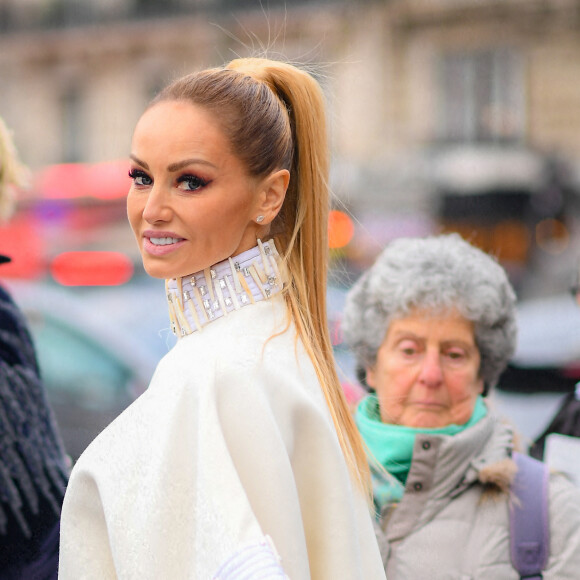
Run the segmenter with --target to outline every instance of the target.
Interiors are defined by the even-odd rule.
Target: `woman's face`
[[[480,355],[475,343],[473,323],[467,320],[454,311],[438,314],[431,314],[416,310],[406,317],[394,320],[390,325],[382,344],[379,349],[375,366],[367,371],[367,383],[377,391],[382,422],[414,427],[439,428],[451,424],[464,424],[470,419],[477,397],[483,390],[483,380],[479,377]]]
[[[128,217],[140,249],[145,270],[155,278],[172,278],[194,273],[256,245],[258,226],[254,221],[259,212],[258,203],[259,182],[249,176],[242,162],[231,152],[229,143],[212,114],[192,104],[179,101],[168,101],[158,103],[146,111],[137,124],[132,141],[130,174],[133,181],[128,196]]]

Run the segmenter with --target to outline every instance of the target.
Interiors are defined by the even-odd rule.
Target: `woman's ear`
[[[479,378],[479,383],[477,389],[477,394],[484,396],[484,397],[488,395],[489,388],[488,384],[482,379],[484,378]]]
[[[284,201],[290,178],[289,170],[282,169],[272,173],[261,182],[260,189],[260,193],[256,211],[256,214],[264,217],[260,221],[261,225],[267,225],[271,223],[278,214]]]
[[[374,369],[370,367],[366,367],[366,372],[365,381],[368,386],[369,387],[376,390],[375,387],[375,376]]]

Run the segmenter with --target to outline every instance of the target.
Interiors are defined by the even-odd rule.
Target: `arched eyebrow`
[[[170,164],[166,169],[170,172],[176,172],[190,165],[198,164],[204,165],[215,168],[216,166],[212,163],[203,159],[191,158],[178,162]],[[147,163],[141,160],[136,156],[130,153],[130,158],[145,169],[148,170],[150,169]]]
[[[476,344],[467,342],[461,339],[451,339],[446,341],[442,341],[441,345],[445,348],[458,347],[462,348],[468,351],[478,350]]]
[[[148,170],[149,170],[149,167],[147,163],[141,160],[136,156],[132,154],[131,153],[129,157],[139,165]]]
[[[204,165],[215,168],[216,166],[212,163],[202,159],[192,158],[177,162],[169,165],[166,169],[170,172],[176,172],[190,165],[198,164]]]
[[[406,330],[397,330],[391,337],[397,342],[406,339],[418,341],[424,341],[425,337],[417,335],[413,332]]]
[[[420,343],[424,343],[427,341],[427,337],[420,335],[408,330],[398,330],[391,337],[394,344],[398,344],[404,340],[411,340]],[[466,341],[461,338],[452,338],[450,339],[442,340],[440,344],[443,348],[456,347],[464,348],[466,350],[477,350],[477,345],[473,343]]]

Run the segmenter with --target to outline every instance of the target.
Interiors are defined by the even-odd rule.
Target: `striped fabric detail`
[[[220,568],[212,580],[288,580],[280,564],[280,559],[273,545],[271,538],[264,536],[263,540],[257,543],[248,545],[241,548],[226,561]]]

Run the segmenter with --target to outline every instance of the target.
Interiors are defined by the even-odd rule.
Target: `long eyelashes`
[[[186,191],[196,191],[205,187],[211,183],[211,180],[206,180],[196,175],[186,174],[185,175],[179,176],[176,181],[178,185],[185,184],[186,187],[182,188]],[[135,169],[130,169],[128,174],[137,186],[149,186],[153,183],[153,179],[145,172],[143,170],[134,168]]]
[[[128,176],[133,179],[134,179],[139,176],[145,176],[146,174],[142,170],[134,169],[130,169],[128,173]]]
[[[179,177],[177,180],[179,184],[183,183],[188,185],[187,190],[191,191],[195,191],[207,186],[210,182],[196,175],[187,174]]]
[[[134,181],[136,185],[149,185],[152,183],[152,179],[143,171],[138,169],[130,169],[128,174],[130,178]]]

